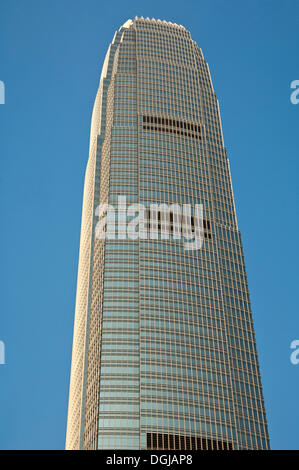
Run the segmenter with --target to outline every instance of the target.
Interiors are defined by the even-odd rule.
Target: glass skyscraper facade
[[[224,145],[218,103],[207,64],[200,49],[183,26],[164,21],[137,18],[126,22],[116,33],[106,55],[92,116],[89,158],[85,178],[67,431],[66,449],[269,449],[269,441],[241,237],[236,218],[229,165]],[[161,222],[157,223],[157,239],[98,239],[94,233],[99,219],[96,208],[104,202],[117,207],[119,194],[125,196],[127,205],[141,203],[148,207],[152,203],[203,205],[203,244],[200,250],[186,250],[182,239],[162,239],[159,233]]]

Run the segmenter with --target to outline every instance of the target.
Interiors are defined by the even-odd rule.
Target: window
[[[225,450],[233,450],[233,444],[230,442],[199,437],[195,436],[175,435],[170,434],[152,433],[147,433],[146,437],[147,445],[148,450],[154,449],[161,450]]]
[[[144,114],[142,118],[143,124],[143,130],[154,130],[160,132],[165,133],[175,134],[189,137],[201,140],[201,127],[198,125],[181,121],[165,118],[145,115]],[[154,123],[158,125],[164,127],[154,127],[145,125],[149,123]],[[186,130],[192,131],[187,133]]]

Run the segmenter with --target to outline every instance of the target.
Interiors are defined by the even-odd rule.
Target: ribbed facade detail
[[[212,85],[209,69],[201,50],[184,27],[163,21],[138,18],[128,21],[117,31],[106,55],[92,117],[89,160],[87,166],[84,191],[70,390],[66,449],[157,449],[204,450],[269,449],[269,441],[241,237],[237,223],[229,164],[223,139],[218,101]],[[96,208],[105,202],[117,208],[119,196],[125,196],[127,205],[140,204],[150,208],[150,204],[203,204],[203,246],[197,250],[186,250],[183,239],[161,239],[159,221],[156,238],[110,239],[101,240],[96,237],[96,227],[99,220]],[[120,227],[123,222],[117,212],[116,225]],[[148,214],[148,227],[152,223]]]

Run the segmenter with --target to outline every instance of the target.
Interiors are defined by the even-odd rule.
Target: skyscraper
[[[106,55],[92,115],[89,157],[85,179],[67,431],[66,448],[74,449],[269,449],[269,441],[240,231],[237,224],[228,158],[224,145],[218,103],[207,64],[200,49],[183,26],[164,21],[137,18],[126,22],[116,33]],[[177,227],[172,213],[167,223],[172,235],[167,239],[162,238],[163,212],[158,210],[156,219],[148,212],[147,227],[155,227],[157,238],[128,238],[121,211],[116,213],[116,225],[123,230],[118,236],[102,239],[96,236],[96,228],[102,215],[97,209],[100,204],[108,203],[116,208],[121,195],[128,205],[140,203],[147,207],[153,204],[203,205],[201,232],[204,240],[200,249],[186,249],[183,238],[174,237]],[[193,215],[191,221],[192,234],[196,232]]]

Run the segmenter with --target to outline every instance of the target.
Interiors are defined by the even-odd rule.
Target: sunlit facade
[[[207,64],[200,49],[183,26],[157,20],[138,18],[128,21],[117,31],[106,55],[92,117],[89,157],[85,179],[71,376],[66,449],[268,449],[269,441],[241,238],[237,225],[228,159],[224,147],[218,103]],[[116,206],[119,195],[126,195],[127,203],[203,204],[204,218],[204,240],[201,250],[186,250],[182,241],[172,239],[100,240],[95,237],[96,207],[104,201]]]

